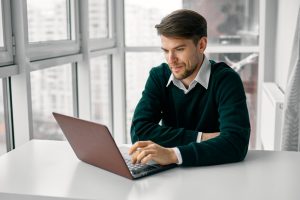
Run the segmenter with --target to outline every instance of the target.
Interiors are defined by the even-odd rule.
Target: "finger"
[[[142,164],[145,164],[152,160],[153,156],[153,154],[148,154],[148,155],[144,157],[141,161]]]
[[[148,145],[141,149],[144,150],[156,150],[159,145],[155,144],[156,143],[152,143]]]
[[[131,158],[132,164],[135,164],[137,161],[137,156],[138,156],[140,152],[139,151],[135,151],[132,155]]]
[[[130,156],[133,152],[135,152],[138,148],[142,148],[145,147],[150,144],[152,144],[152,142],[150,141],[139,141],[137,142],[130,148],[128,152]]]
[[[140,163],[141,160],[147,155],[147,151],[143,150],[139,150],[137,155],[136,158],[136,162],[139,163]]]
[[[142,159],[148,156],[149,155],[153,154],[155,152],[152,150],[142,150],[137,156],[136,158],[138,163],[140,163]]]
[[[137,160],[139,161],[143,159],[143,158],[149,154],[153,153],[153,151],[149,150],[141,149],[140,151],[139,149],[139,154],[137,156]]]

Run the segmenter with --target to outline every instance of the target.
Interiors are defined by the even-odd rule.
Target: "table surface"
[[[280,200],[300,200],[300,152],[249,151],[247,157],[243,162],[213,166],[191,167],[180,167],[140,179],[136,180],[130,180],[95,167],[78,160],[68,143],[64,141],[54,141],[32,140],[31,141],[0,157],[0,199],[32,200],[39,199],[106,199],[130,199],[169,200],[167,199],[177,200],[197,198],[208,199],[228,199],[232,200],[236,199],[251,200],[265,199]]]

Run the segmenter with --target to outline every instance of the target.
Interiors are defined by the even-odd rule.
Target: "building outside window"
[[[35,42],[39,42],[59,40],[66,40],[70,39],[70,31],[69,27],[70,21],[68,10],[69,9],[68,4],[68,0],[27,0],[27,5],[28,27],[28,41],[31,43]]]
[[[108,38],[109,36],[109,29],[108,16],[109,12],[108,5],[108,1],[106,0],[89,0],[89,36],[91,39],[100,38]]]
[[[106,125],[111,132],[112,130],[112,90],[111,77],[112,79],[110,60],[110,56],[104,56],[92,58],[90,63],[91,69],[90,78],[91,76],[91,96],[92,104],[91,108],[92,112],[92,120],[99,123]]]
[[[151,68],[159,65],[163,62],[165,62],[163,54],[160,52],[131,52],[126,54],[126,111],[127,109],[126,116],[126,121],[127,133],[129,133],[132,119],[135,108],[138,102],[141,97],[143,90]],[[131,141],[130,134],[127,134],[127,141]]]
[[[61,131],[52,115],[52,112],[57,112],[73,116],[73,102],[72,79],[72,73],[71,64],[64,64],[66,65],[57,66],[41,70],[31,72],[31,84],[32,104],[33,126],[33,134],[34,138],[39,139],[61,140],[65,139]]]

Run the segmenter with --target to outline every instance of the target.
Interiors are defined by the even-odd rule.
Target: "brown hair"
[[[185,9],[181,9],[172,12],[161,20],[160,24],[154,25],[157,30],[158,35],[162,35],[168,37],[177,37],[181,38],[192,39],[195,44],[196,45],[201,37],[207,37],[207,23],[205,18],[198,13],[194,11]]]

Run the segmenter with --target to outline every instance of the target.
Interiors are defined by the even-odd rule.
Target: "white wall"
[[[287,78],[289,69],[292,50],[294,38],[299,7],[300,7],[300,0],[278,0],[278,5],[277,28],[277,32],[276,30],[277,36],[275,54],[275,81],[281,89],[285,90],[287,82]]]

